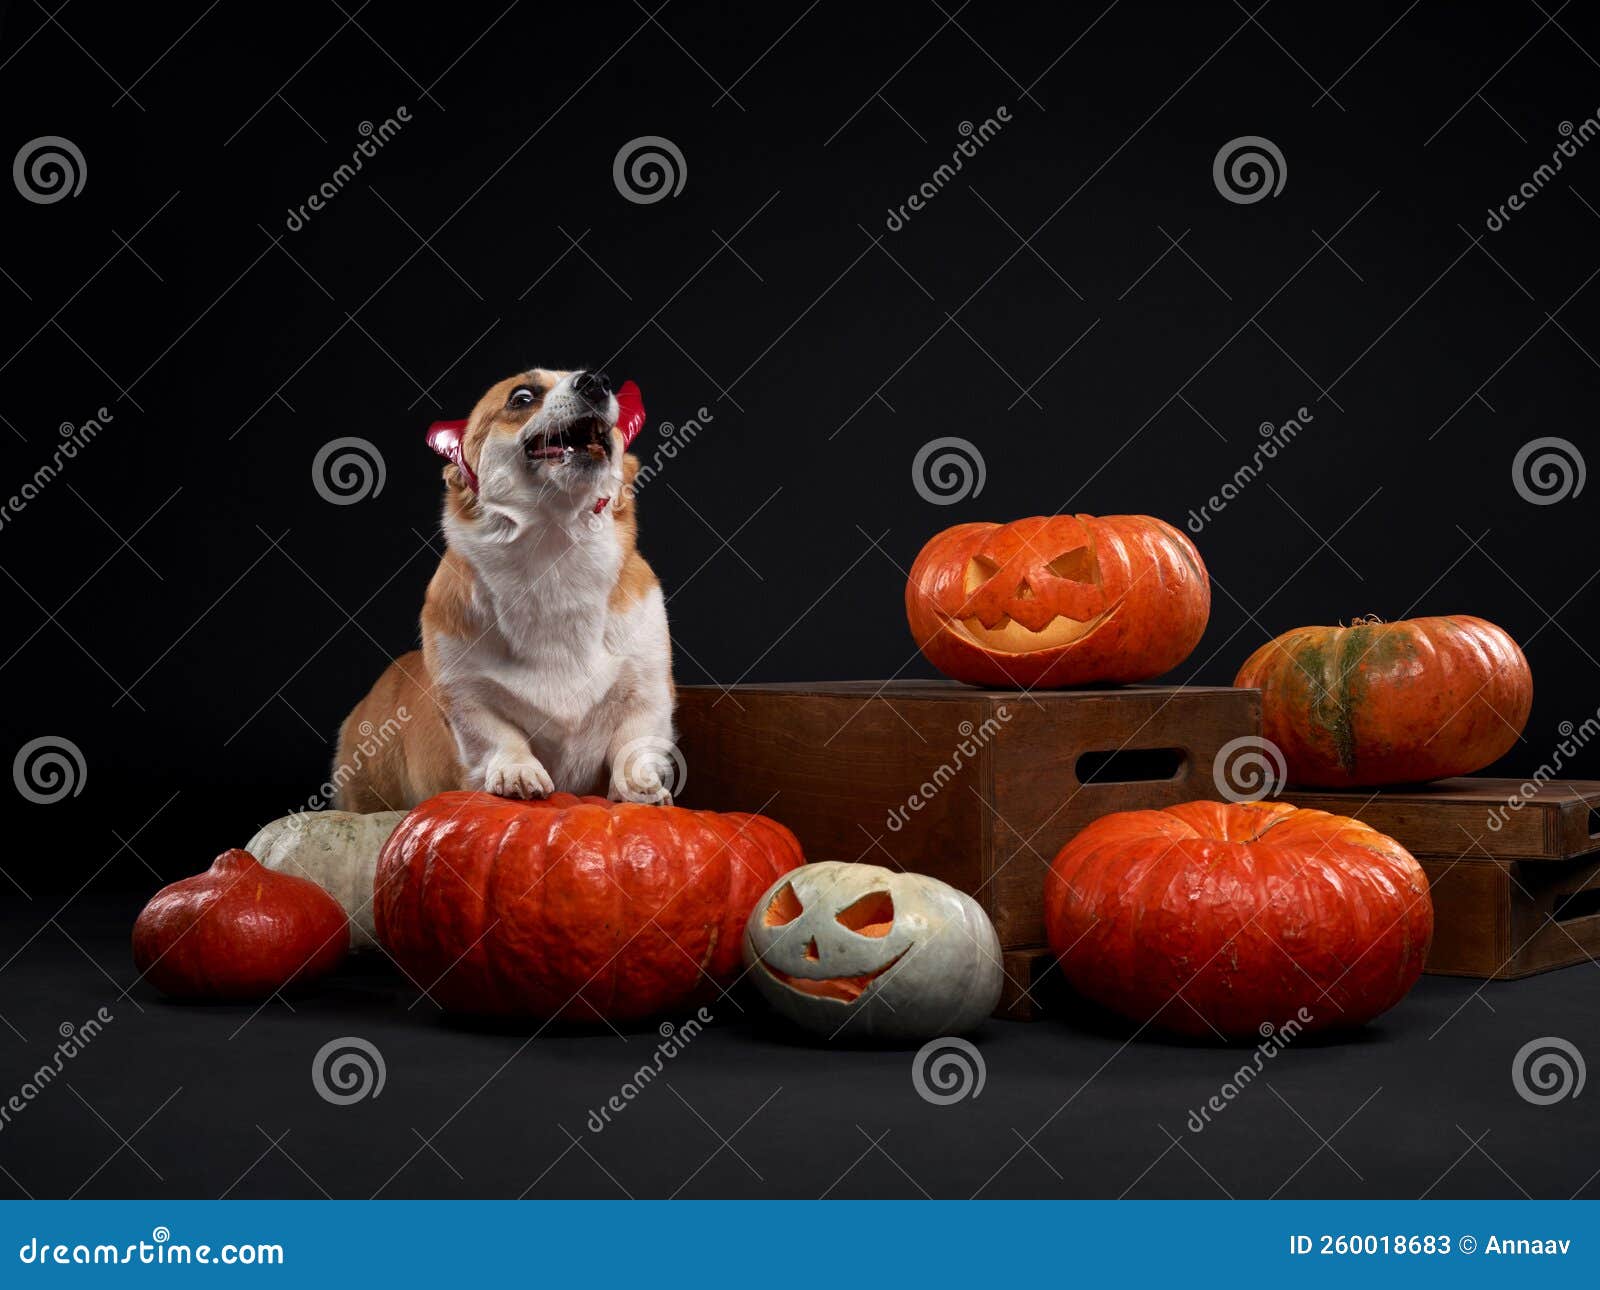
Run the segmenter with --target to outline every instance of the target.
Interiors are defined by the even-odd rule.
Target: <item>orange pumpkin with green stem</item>
[[[912,633],[924,656],[948,677],[977,685],[1009,687],[1059,687],[1095,682],[1134,682],[1158,676],[1183,662],[1198,642],[1209,618],[1210,586],[1204,565],[1189,539],[1169,524],[1149,516],[1056,515],[996,523],[967,523],[944,530],[926,543],[910,571],[905,605]]]
[[[1263,690],[1263,733],[1283,752],[1291,782],[1316,787],[1372,786],[1416,782],[1471,773],[1497,760],[1514,746],[1527,720],[1532,702],[1532,676],[1522,651],[1505,631],[1481,618],[1448,615],[1385,623],[1372,618],[1345,627],[1305,627],[1283,634],[1258,649],[1242,666],[1234,684]]]

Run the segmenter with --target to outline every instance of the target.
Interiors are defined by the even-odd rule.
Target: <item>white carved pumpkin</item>
[[[260,829],[244,848],[265,867],[308,879],[323,887],[341,904],[350,920],[352,950],[376,948],[373,906],[373,886],[377,859],[384,843],[406,813],[394,811],[367,814],[331,810],[305,813],[278,818]]]
[[[979,1025],[999,1001],[1003,977],[999,941],[990,920],[976,901],[937,879],[864,864],[824,862],[805,865],[786,874],[765,893],[747,920],[743,954],[757,989],[775,1010],[804,1028],[825,1037],[919,1040],[962,1033]]]

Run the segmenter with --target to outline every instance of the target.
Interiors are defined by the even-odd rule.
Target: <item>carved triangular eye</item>
[[[785,883],[774,895],[768,905],[763,918],[764,925],[769,927],[782,926],[792,922],[803,913],[803,906],[794,891],[791,883]]]
[[[1096,561],[1091,550],[1086,546],[1063,554],[1050,562],[1047,567],[1054,576],[1078,582],[1094,582],[1097,570]]]
[[[854,902],[835,917],[842,926],[860,935],[876,938],[885,937],[891,929],[895,915],[892,897],[887,891],[871,892]]]
[[[964,581],[964,592],[969,595],[990,580],[998,572],[999,564],[981,555],[974,555],[969,560],[966,567]]]

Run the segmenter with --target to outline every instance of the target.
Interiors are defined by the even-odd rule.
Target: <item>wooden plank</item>
[[[1056,958],[1049,948],[1035,946],[1003,951],[1004,981],[1001,998],[993,1014],[996,1018],[1019,1021],[1036,1021],[1048,1012],[1052,988],[1050,977]]]
[[[718,687],[685,686],[678,689],[678,742],[688,770],[680,804],[703,809],[758,811],[781,821],[796,833],[808,859],[871,863],[934,874],[968,892],[983,888],[991,822],[973,804],[988,791],[987,743],[971,757],[952,758],[952,750],[963,742],[962,727],[978,731],[989,717],[988,700],[973,690],[926,696],[873,697],[870,690],[837,692],[816,687],[737,686],[725,696]],[[924,795],[923,783],[938,789]]]
[[[1261,719],[1258,690],[1133,687],[1125,690],[1077,692],[1071,702],[1042,705],[1011,699],[1012,718],[996,745],[993,805],[996,827],[992,884],[997,888],[996,925],[1003,945],[1040,943],[1044,940],[1043,901],[1046,876],[1058,851],[1089,823],[1109,813],[1140,809],[1156,809],[1202,798],[1217,798],[1212,765],[1221,746],[1239,735],[1257,733]],[[1152,757],[1128,771],[1109,774],[1166,774],[1159,778],[1118,779],[1079,773],[1086,754],[1115,753],[1124,758],[1134,752],[1173,754],[1171,768]]]
[[[1049,692],[985,691],[950,683],[830,682],[732,687],[689,686],[679,689],[679,743],[689,770],[680,803],[709,809],[763,811],[793,828],[811,860],[866,861],[935,876],[974,895],[990,914],[1005,949],[1043,944],[1042,902],[1045,871],[1067,838],[1099,815],[1216,795],[1210,768],[1218,747],[1235,737],[1260,734],[1260,693],[1228,687],[1137,686]],[[1134,753],[1175,749],[1175,767],[1133,782],[1086,782],[1078,767],[1084,754]],[[1102,769],[1099,779],[1149,771]]]
[[[1466,856],[1456,858],[1418,857],[1429,879],[1435,917],[1435,935],[1425,969],[1428,973],[1501,980],[1512,979],[1600,959],[1600,859],[1526,862]]]
[[[1547,782],[1526,798],[1521,797],[1523,781],[1496,778],[1462,777],[1420,786],[1366,790],[1285,789],[1281,800],[1358,818],[1399,841],[1416,855],[1456,856],[1471,848],[1499,858],[1544,861],[1567,860],[1600,853],[1600,781]]]

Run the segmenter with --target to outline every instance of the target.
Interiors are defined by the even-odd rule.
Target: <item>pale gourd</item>
[[[350,921],[352,950],[376,949],[373,907],[373,885],[378,855],[405,812],[393,811],[368,814],[331,810],[290,815],[273,821],[260,829],[244,848],[266,867],[316,882],[342,905]]]
[[[1003,981],[1000,946],[992,923],[975,899],[936,879],[864,864],[821,862],[798,867],[770,886],[745,923],[744,953],[752,981],[769,1005],[799,1026],[824,1038],[918,1040],[961,1034],[979,1025],[997,1005]]]

